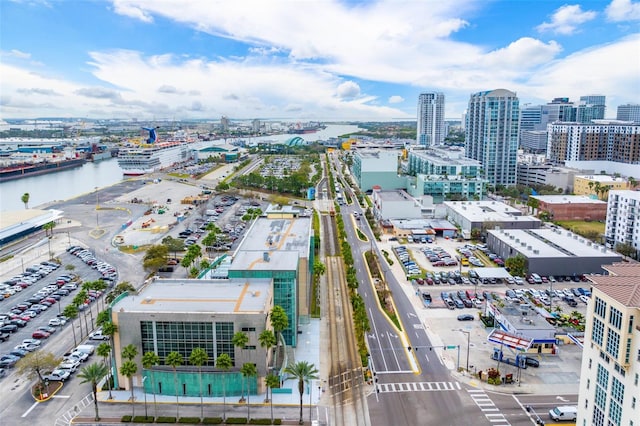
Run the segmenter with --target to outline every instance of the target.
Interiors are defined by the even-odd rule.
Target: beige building
[[[621,177],[617,177],[606,175],[576,175],[574,181],[574,195],[586,195],[590,196],[593,195],[601,199],[606,199],[606,193],[597,194],[595,190],[599,187],[604,188],[609,186],[609,190],[618,190],[627,189],[629,185],[627,179]]]
[[[610,274],[605,276],[588,276],[593,283],[591,299],[588,304],[579,393],[576,425],[583,426],[591,425],[596,426],[614,425],[640,426],[640,264],[617,263],[602,267]]]

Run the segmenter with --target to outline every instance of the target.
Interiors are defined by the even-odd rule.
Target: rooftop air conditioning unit
[[[539,255],[539,250],[537,249],[535,249],[534,248],[533,253],[537,255],[538,253]]]
[[[574,240],[578,240],[578,235],[574,235],[573,238]]]
[[[520,239],[518,238],[516,238],[515,241],[516,243],[520,243]]]
[[[511,235],[509,236],[511,240],[514,240],[515,238],[515,236],[513,235]]]
[[[531,251],[532,250],[532,246],[530,244],[528,247],[527,245],[527,250]]]

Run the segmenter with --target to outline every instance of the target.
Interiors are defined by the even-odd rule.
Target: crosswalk
[[[380,383],[376,384],[376,391],[379,393],[402,392],[440,391],[450,391],[461,390],[461,385],[457,382],[406,382],[404,383]]]
[[[475,403],[480,409],[491,424],[498,426],[510,426],[510,424],[491,399],[483,390],[477,389],[468,390],[468,392]]]

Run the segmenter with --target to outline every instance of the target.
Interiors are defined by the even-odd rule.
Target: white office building
[[[426,92],[419,95],[417,117],[417,144],[424,146],[432,146],[442,144],[446,135],[444,118],[445,100],[443,93],[435,92]]]
[[[617,109],[617,114],[616,119],[622,121],[630,121],[635,123],[640,124],[640,104],[627,104],[623,105],[619,105]]]
[[[607,426],[611,425],[632,426],[640,426],[640,267],[636,264],[622,263],[602,267],[610,275],[602,276],[589,276],[589,280],[593,282],[591,299],[588,304],[578,400],[576,425],[581,426]]]
[[[609,192],[607,210],[607,214],[605,232],[606,242],[613,247],[619,243],[631,244],[636,250],[640,249],[640,224],[638,207],[640,206],[640,191],[624,190],[614,190]]]
[[[516,184],[516,175],[517,155],[519,139],[519,101],[515,93],[504,89],[497,89],[475,93],[470,97],[466,121],[465,142],[466,155],[470,158],[480,161],[483,168],[485,178],[493,185],[504,185],[508,186]]]

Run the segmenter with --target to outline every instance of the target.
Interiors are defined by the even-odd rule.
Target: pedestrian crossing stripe
[[[406,382],[404,383],[380,383],[376,384],[376,389],[378,393],[403,392],[439,391],[452,391],[461,390],[461,385],[457,382]]]
[[[492,425],[499,426],[510,426],[510,424],[503,414],[499,412],[499,409],[487,394],[482,390],[477,389],[467,390],[467,391],[475,403],[480,409]]]

